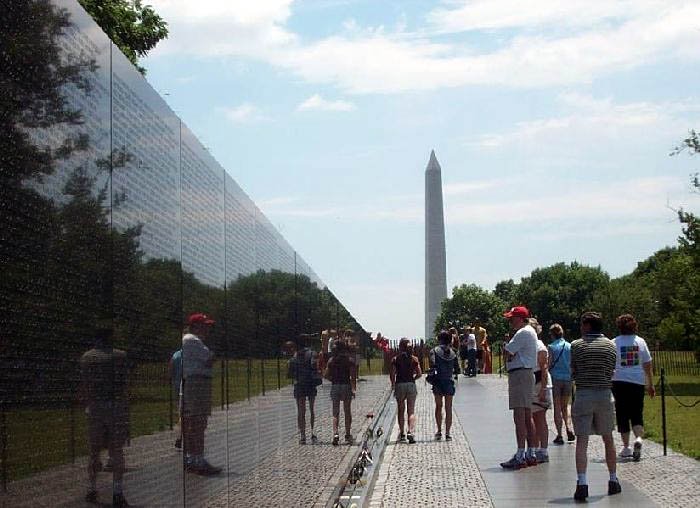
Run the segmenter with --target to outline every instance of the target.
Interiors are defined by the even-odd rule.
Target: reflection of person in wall
[[[104,447],[108,450],[113,476],[113,506],[129,506],[123,495],[123,478],[125,467],[123,448],[127,440],[129,423],[127,387],[127,371],[126,352],[112,348],[112,326],[101,325],[95,331],[95,347],[83,354],[80,360],[81,380],[79,395],[86,407],[89,457],[88,466],[88,491],[85,500],[90,503],[98,503],[96,484],[97,474],[101,470],[100,453]]]
[[[214,322],[207,315],[199,313],[189,315],[187,323],[190,332],[183,335],[182,346],[182,427],[185,455],[185,465],[186,471],[206,476],[216,475],[221,471],[220,467],[211,466],[204,458],[204,438],[208,417],[211,413],[213,365],[214,356],[205,343]]]
[[[344,339],[337,339],[334,344],[334,352],[324,372],[324,377],[332,382],[331,392],[333,423],[333,439],[332,444],[336,447],[339,443],[339,424],[340,404],[342,400],[345,423],[345,442],[352,445],[354,439],[351,433],[352,417],[351,404],[356,392],[356,382],[354,360]]]
[[[316,353],[310,349],[304,338],[300,338],[299,344],[302,348],[294,352],[288,364],[288,377],[294,379],[294,395],[297,406],[297,421],[300,437],[299,444],[306,444],[306,402],[308,398],[310,417],[311,440],[314,444],[318,441],[314,431],[315,421],[315,401],[317,393],[317,386],[322,382],[318,368],[318,358]],[[297,349],[294,343],[289,343],[289,348]]]
[[[171,380],[172,392],[177,398],[178,402],[177,409],[176,438],[174,444],[175,448],[180,449],[182,448],[182,423],[181,419],[182,415],[182,348],[174,352],[169,362],[169,372]]]

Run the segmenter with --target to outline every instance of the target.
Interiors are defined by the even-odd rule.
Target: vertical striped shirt
[[[571,345],[571,360],[572,376],[577,388],[598,389],[612,388],[612,378],[615,368],[617,356],[615,344],[602,334],[594,334],[574,341]]]

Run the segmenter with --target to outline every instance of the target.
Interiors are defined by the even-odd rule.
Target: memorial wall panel
[[[330,300],[319,278],[75,0],[29,0],[10,3],[2,18],[0,41],[15,44],[3,82],[14,88],[12,106],[0,123],[0,325],[0,506],[79,506],[85,498],[107,505],[123,491],[131,504],[141,506],[242,506],[248,502],[252,486],[271,481],[269,465],[284,462],[290,441],[296,443],[296,408],[286,370],[295,343],[320,347],[320,330],[330,322]]]

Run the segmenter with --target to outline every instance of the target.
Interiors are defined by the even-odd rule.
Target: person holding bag
[[[437,428],[435,439],[439,441],[442,437],[442,409],[444,400],[445,414],[445,441],[451,441],[452,409],[452,402],[455,391],[455,385],[454,380],[460,372],[458,357],[454,350],[450,347],[453,338],[448,331],[442,329],[438,335],[439,345],[431,350],[429,356],[431,369],[434,369],[428,381],[432,383],[435,402],[435,417]]]

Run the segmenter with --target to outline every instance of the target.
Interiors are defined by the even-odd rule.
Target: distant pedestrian
[[[652,374],[652,358],[645,340],[637,335],[637,322],[632,314],[623,314],[617,318],[616,323],[620,334],[613,340],[615,344],[617,353],[617,361],[613,378],[612,389],[615,401],[617,428],[620,433],[623,444],[620,454],[622,458],[632,457],[634,461],[640,461],[644,428],[643,416],[645,389],[650,397],[655,396]],[[630,426],[635,435],[634,450],[630,449]]]
[[[481,321],[477,320],[474,326],[474,333],[476,337],[477,348],[476,349],[476,373],[484,373],[484,354],[483,343],[486,339],[487,335],[486,329],[482,327],[480,322]]]
[[[204,458],[205,444],[205,435],[212,404],[212,384],[214,355],[206,344],[214,321],[205,314],[201,313],[194,313],[189,316],[187,320],[188,329],[182,340],[183,380],[182,387],[183,397],[182,406],[183,436],[185,455],[185,470],[197,474],[207,476],[215,475],[221,472],[221,468],[212,465]]]
[[[480,344],[481,350],[483,351],[482,368],[482,372],[485,374],[492,374],[492,367],[491,348],[487,336],[485,336]]]
[[[351,433],[352,417],[351,404],[356,392],[356,382],[354,361],[351,357],[347,344],[344,339],[337,339],[334,344],[334,351],[324,373],[324,377],[332,383],[330,395],[332,402],[333,428],[333,435],[332,444],[336,447],[339,443],[339,424],[340,402],[343,402],[343,409],[345,424],[345,442],[352,445],[354,439]]]
[[[458,330],[454,327],[450,327],[448,331],[449,331],[451,338],[451,347],[455,350],[453,351],[457,352],[459,348],[459,335]]]
[[[476,365],[477,359],[477,345],[476,336],[473,328],[471,328],[467,338],[467,377],[476,377],[477,373],[477,369]]]
[[[549,329],[551,341],[548,347],[549,353],[549,371],[552,377],[553,393],[554,421],[557,433],[553,443],[560,445],[564,444],[562,430],[564,426],[567,436],[567,441],[571,442],[575,440],[575,436],[571,427],[569,412],[569,401],[572,394],[572,387],[570,363],[571,353],[571,344],[564,339],[563,327],[555,322]]]
[[[455,386],[453,376],[456,377],[460,371],[456,352],[451,348],[452,340],[452,336],[446,330],[442,330],[438,335],[439,345],[432,349],[429,354],[430,366],[436,368],[436,377],[432,386],[435,402],[435,417],[437,428],[435,435],[436,440],[442,439],[442,422],[443,418],[442,411],[444,401],[445,413],[445,440],[450,442],[452,438],[450,433],[452,422],[452,402],[455,391]]]
[[[529,310],[523,306],[515,306],[504,314],[514,332],[513,336],[504,347],[504,353],[507,359],[506,366],[508,373],[509,407],[513,413],[517,446],[517,450],[511,459],[500,464],[505,469],[518,469],[536,464],[537,460],[534,452],[535,434],[531,411],[533,391],[535,383],[533,371],[537,362],[537,336],[535,331],[529,324],[528,320],[530,316]],[[528,447],[527,452],[525,446],[527,441]]]
[[[399,434],[399,441],[407,440],[412,445],[415,441],[414,435],[415,429],[415,403],[417,395],[416,380],[421,377],[422,371],[417,357],[411,354],[408,338],[402,338],[399,343],[399,354],[393,358],[391,364],[390,379],[397,403]],[[408,433],[404,433],[406,419],[408,424]]]
[[[317,394],[317,388],[322,382],[318,367],[318,355],[312,351],[306,342],[307,338],[299,338],[300,349],[296,350],[288,363],[288,377],[294,380],[293,394],[296,402],[297,410],[297,423],[299,434],[299,444],[306,444],[306,401],[308,400],[309,407],[311,440],[313,444],[317,443],[317,437],[314,432],[315,422],[315,402]],[[292,344],[292,348],[297,349]]]
[[[461,369],[465,376],[467,375],[468,343],[468,337],[471,330],[468,326],[463,327],[463,332],[460,336],[459,350],[459,354],[461,365]]]
[[[119,507],[129,506],[123,494],[123,478],[125,470],[125,464],[123,448],[129,435],[128,380],[127,357],[125,351],[113,348],[112,344],[113,332],[111,326],[99,326],[95,333],[95,346],[81,356],[80,363],[81,379],[79,397],[86,407],[88,444],[88,490],[85,500],[94,504],[98,503],[96,483],[97,475],[101,469],[100,453],[103,448],[107,448],[112,471],[113,481],[112,506]]]
[[[614,418],[614,411],[611,388],[617,357],[615,344],[602,333],[603,323],[601,315],[596,312],[586,312],[581,317],[580,325],[582,337],[571,344],[571,368],[573,380],[576,384],[576,395],[572,410],[572,416],[576,438],[576,457],[577,483],[574,499],[578,501],[585,501],[588,496],[587,467],[587,450],[590,435],[601,435],[605,448],[605,458],[610,476],[608,484],[608,495],[618,494],[622,490],[616,474],[616,455],[613,438]]]
[[[552,380],[549,374],[548,367],[548,350],[546,346],[539,337],[542,331],[542,327],[535,318],[530,318],[529,322],[538,336],[537,345],[537,364],[533,371],[535,379],[535,383],[531,408],[533,424],[535,428],[535,456],[538,463],[544,463],[549,462],[548,449],[549,430],[547,421],[546,412],[552,405]]]

